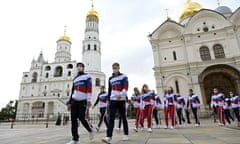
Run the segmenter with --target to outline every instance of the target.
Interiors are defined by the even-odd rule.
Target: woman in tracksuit
[[[170,115],[172,126],[169,128],[174,129],[176,124],[175,112],[176,108],[177,98],[176,93],[175,95],[172,87],[169,87],[168,89],[168,93],[166,97],[167,99],[168,108],[167,112],[166,119],[168,119],[168,114]]]
[[[146,115],[147,118],[147,122],[148,132],[152,132],[152,113],[153,107],[155,100],[155,96],[154,91],[150,90],[149,89],[148,85],[144,84],[142,88],[142,101],[143,107],[144,109],[142,110],[141,121],[140,123],[143,129],[144,125],[144,121]]]
[[[107,129],[108,125],[108,121],[105,114],[106,112],[108,98],[108,94],[105,90],[105,86],[101,86],[101,91],[98,95],[98,97],[95,103],[94,103],[93,107],[94,109],[96,105],[99,104],[100,112],[100,117],[98,125],[96,126],[96,130],[99,131],[101,125],[104,119],[104,121]]]
[[[159,95],[155,95],[155,101],[153,111],[153,116],[156,122],[156,128],[159,129],[160,127],[159,119],[158,114],[158,112],[162,106],[162,103]]]
[[[135,126],[134,130],[137,132],[139,127],[140,117],[140,107],[141,95],[139,90],[136,86],[134,89],[134,93],[132,97],[132,99],[135,115]]]

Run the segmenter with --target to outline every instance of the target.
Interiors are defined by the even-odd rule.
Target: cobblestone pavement
[[[218,123],[214,123],[209,119],[205,119],[201,121],[201,125],[198,129],[192,125],[187,125],[173,129],[164,129],[162,124],[160,129],[153,129],[152,133],[147,132],[146,130],[137,132],[137,133],[133,131],[134,125],[134,120],[129,120],[130,131],[129,136],[129,141],[122,141],[123,131],[114,131],[113,135],[112,144],[161,144],[201,144],[205,143],[214,144],[240,144],[240,130],[236,123],[231,124],[233,125],[220,127],[216,124]],[[62,126],[56,126],[52,123],[47,129],[44,124],[30,125],[16,123],[11,130],[10,123],[6,124],[0,123],[0,143],[3,144],[64,144],[68,142],[71,138],[70,125]],[[106,135],[104,128],[101,129],[100,132],[94,132],[94,140],[89,140],[87,131],[80,126],[79,127],[80,139],[79,143],[90,144],[100,144],[104,143],[100,140]]]

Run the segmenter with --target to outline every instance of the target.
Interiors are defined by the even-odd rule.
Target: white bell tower
[[[82,53],[82,60],[85,65],[85,70],[88,71],[101,71],[101,43],[99,39],[99,35],[98,22],[99,24],[98,12],[94,10],[94,6],[92,2],[92,9],[89,11],[88,12],[86,17],[86,21],[85,36],[83,42],[82,41],[83,46]]]

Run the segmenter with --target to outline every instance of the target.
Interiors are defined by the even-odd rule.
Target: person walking
[[[167,115],[166,119],[168,119],[168,113],[171,119],[171,122],[172,124],[170,128],[173,129],[175,129],[176,122],[175,115],[176,105],[177,101],[177,97],[175,93],[174,92],[173,88],[171,87],[168,88],[168,93],[166,97],[167,99],[168,109],[167,113],[166,117]]]
[[[183,116],[183,112],[182,114],[183,108],[184,108],[186,103],[185,102],[184,98],[178,93],[176,94],[177,96],[177,114],[179,122],[179,124],[180,126],[185,123],[185,118]]]
[[[144,110],[143,108],[141,115],[142,113],[141,118],[140,124],[143,130],[144,126],[144,120],[146,116],[147,118],[147,124],[148,130],[146,131],[151,132],[152,132],[152,114],[153,108],[155,101],[155,95],[153,90],[149,90],[149,88],[147,84],[144,84],[142,87],[142,103]]]
[[[198,95],[194,94],[192,89],[189,89],[189,94],[187,104],[187,108],[188,108],[190,107],[194,116],[195,120],[195,127],[199,127],[200,125],[200,121],[198,117],[198,109],[200,109],[200,101]]]
[[[156,129],[160,129],[160,122],[158,114],[159,111],[162,106],[162,103],[159,95],[156,94],[155,97],[155,101],[153,111],[153,116],[155,120],[156,124]]]
[[[240,106],[239,103],[239,96],[234,94],[231,90],[229,93],[230,97],[231,105],[231,109],[232,108],[236,118],[238,122],[240,122],[239,107]]]
[[[216,110],[218,115],[219,121],[219,126],[223,126],[225,125],[225,121],[223,113],[223,106],[225,97],[223,93],[219,92],[219,91],[216,87],[215,89],[214,87],[213,92],[211,99],[211,108],[213,108],[213,106],[216,106]]]
[[[108,99],[108,95],[106,91],[105,90],[105,86],[101,86],[100,90],[100,94],[99,92],[97,99],[92,108],[94,109],[97,104],[99,103],[100,113],[100,118],[98,123],[96,127],[96,130],[99,131],[102,123],[104,120],[104,122],[106,126],[107,129],[108,125],[108,121],[106,116],[106,112]]]
[[[67,103],[67,109],[71,111],[71,118],[72,126],[71,124],[72,139],[68,144],[77,144],[79,140],[78,127],[78,119],[80,120],[82,124],[89,133],[89,137],[91,141],[92,140],[94,135],[93,136],[93,131],[90,126],[88,121],[87,121],[85,113],[91,106],[92,83],[92,79],[90,75],[84,72],[84,67],[85,67],[83,63],[77,63],[78,74],[77,75],[73,80],[72,92],[69,100]]]
[[[225,100],[223,106],[223,110],[226,121],[227,119],[228,124],[231,124],[230,118],[233,122],[234,121],[233,117],[232,117],[230,112],[231,106],[231,99],[229,98],[225,98]]]
[[[141,115],[140,117],[141,112],[140,111],[140,107],[141,95],[139,90],[136,86],[134,89],[134,94],[133,94],[131,99],[132,99],[134,109],[135,115],[135,129],[134,127],[135,132],[138,132],[140,120]]]
[[[108,83],[108,89],[109,109],[109,125],[107,129],[106,136],[101,140],[106,143],[111,143],[114,125],[115,117],[116,112],[118,111],[123,121],[123,123],[124,135],[122,140],[126,141],[126,140],[130,139],[128,137],[129,130],[128,129],[128,124],[126,116],[126,104],[125,106],[126,101],[128,86],[128,77],[124,74],[119,72],[120,68],[120,67],[119,63],[113,63],[112,67],[113,73],[111,77],[109,78]]]

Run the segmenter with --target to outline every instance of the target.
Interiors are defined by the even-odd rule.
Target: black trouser
[[[124,134],[127,135],[128,135],[128,124],[126,116],[126,112],[125,101],[110,101],[109,110],[109,125],[107,131],[107,137],[110,137],[111,139],[112,135],[114,126],[115,116],[116,112],[118,111],[121,118],[122,118],[123,122]]]
[[[233,108],[233,112],[235,113],[235,116],[238,121],[240,121],[239,110],[238,106],[237,108]]]
[[[190,113],[188,109],[186,109],[185,112],[187,120],[187,123],[190,124],[191,123],[190,118]]]
[[[231,119],[234,120],[233,117],[231,116],[230,111],[229,109],[224,109],[224,114],[225,114],[225,117],[228,123],[231,124],[231,121],[229,120]],[[231,118],[229,119],[229,118]]]
[[[185,120],[182,113],[182,108],[178,108],[177,111],[178,118],[179,120],[179,124],[182,125],[182,121],[184,124]]]
[[[100,128],[101,125],[104,119],[104,121],[107,128],[108,126],[108,121],[105,114],[106,112],[106,107],[102,107],[101,109],[100,107],[100,115],[101,113],[100,119],[98,124],[98,128]]]
[[[153,116],[155,120],[157,126],[158,125],[159,125],[158,110],[155,108],[153,110]]]
[[[120,130],[121,127],[122,119],[120,115],[119,116],[119,120],[118,127]]]
[[[85,115],[87,106],[87,102],[86,100],[80,101],[78,101],[72,100],[71,105],[71,117],[72,125],[71,129],[73,138],[73,140],[78,141],[79,137],[78,132],[78,118],[81,121],[82,125],[86,128],[88,132],[91,132],[92,130],[90,127],[90,126],[87,120],[86,119]]]
[[[198,118],[197,112],[198,108],[192,108],[194,107],[191,108],[195,119],[195,123],[200,125],[200,122]]]

